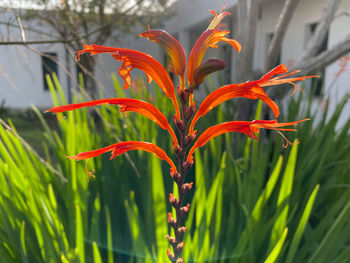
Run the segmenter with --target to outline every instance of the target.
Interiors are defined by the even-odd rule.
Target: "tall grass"
[[[166,254],[167,242],[165,238],[168,228],[166,216],[170,208],[167,201],[168,194],[173,187],[166,165],[152,155],[136,151],[109,161],[107,156],[91,159],[87,165],[88,171],[95,170],[96,179],[87,183],[84,163],[70,160],[65,156],[109,145],[119,140],[150,140],[170,152],[171,142],[165,131],[159,129],[149,120],[131,113],[126,117],[114,106],[102,106],[95,109],[83,109],[68,113],[66,119],[58,122],[59,131],[51,130],[44,121],[40,112],[36,110],[44,129],[43,143],[46,150],[45,158],[49,165],[44,165],[36,155],[24,145],[15,133],[0,125],[0,259],[7,262],[167,262]],[[350,160],[350,119],[339,131],[335,129],[337,121],[343,110],[346,100],[341,103],[328,121],[324,118],[319,122],[315,123],[309,106],[313,99],[306,103],[300,98],[290,103],[282,117],[293,121],[298,116],[311,116],[311,121],[299,126],[296,136],[301,143],[286,150],[282,148],[280,138],[271,133],[262,136],[258,143],[239,135],[228,134],[217,138],[195,154],[196,163],[188,178],[195,183],[187,227],[192,230],[185,235],[186,248],[184,252],[185,262],[349,262],[350,254],[349,222],[350,208],[349,166]],[[215,123],[232,119],[234,105],[226,103],[225,108],[219,107],[203,119],[201,123]],[[47,79],[56,105],[67,103],[55,75]],[[171,110],[167,98],[157,89],[153,89],[154,103],[171,119]],[[142,85],[130,95],[138,98],[151,99],[150,93]],[[116,96],[121,97],[123,93],[114,75]],[[260,118],[262,108],[259,103],[256,118]],[[49,167],[54,166],[66,181]],[[75,101],[85,100],[82,96],[76,95]]]

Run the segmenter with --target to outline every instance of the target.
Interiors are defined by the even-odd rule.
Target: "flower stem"
[[[179,92],[181,104],[181,120],[176,119],[174,120],[180,135],[179,145],[174,148],[174,151],[179,161],[177,174],[171,174],[171,175],[177,185],[179,195],[177,199],[173,194],[169,194],[169,201],[175,210],[176,218],[172,218],[172,213],[168,212],[168,223],[174,230],[175,235],[173,238],[169,235],[166,236],[170,244],[173,248],[173,254],[169,248],[167,252],[170,262],[180,263],[184,262],[181,256],[184,245],[183,236],[186,230],[185,223],[185,218],[187,215],[191,204],[184,205],[184,199],[186,194],[191,190],[193,183],[185,183],[185,177],[190,168],[192,167],[193,163],[186,162],[186,155],[188,146],[193,140],[195,136],[185,136],[188,130],[189,120],[192,118],[194,110],[194,106],[188,106],[188,96],[187,91],[181,91]]]

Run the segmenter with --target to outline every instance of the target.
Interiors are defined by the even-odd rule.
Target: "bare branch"
[[[300,0],[286,0],[282,10],[278,19],[276,27],[274,31],[273,37],[268,50],[268,54],[265,67],[266,71],[270,69],[277,63],[278,53],[281,48],[284,37],[291,20],[292,17]]]
[[[21,37],[23,42],[27,42],[26,41],[25,33],[21,22],[20,16],[16,16],[16,17],[19,27],[21,33]]]
[[[327,0],[327,2],[324,8],[324,11],[323,16],[318,24],[316,30],[301,56],[301,60],[304,60],[309,57],[316,55],[320,48],[323,42],[326,37],[328,30],[338,8],[341,1],[342,0]]]
[[[323,52],[320,54],[311,58],[304,60],[301,61],[295,68],[301,69],[304,76],[306,74],[314,73],[319,69],[323,68],[334,62],[336,60],[340,58],[350,52],[350,36],[343,40],[345,41],[339,43],[332,48]]]

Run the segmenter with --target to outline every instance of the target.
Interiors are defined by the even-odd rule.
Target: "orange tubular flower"
[[[271,100],[261,87],[257,86],[248,86],[247,88],[245,84],[232,84],[230,85],[224,86],[216,90],[207,96],[200,105],[190,125],[189,132],[191,136],[194,132],[194,126],[198,119],[206,114],[213,108],[229,99],[240,97],[251,99],[260,99],[266,103],[270,107],[274,113],[275,117],[277,118],[279,114],[279,109],[275,102]]]
[[[168,97],[172,100],[176,111],[176,116],[179,120],[180,116],[180,112],[173,84],[169,76],[163,66],[156,60],[152,57],[144,53],[138,51],[127,49],[101,46],[93,44],[94,45],[88,45],[84,44],[84,49],[76,52],[77,53],[76,60],[79,60],[81,54],[88,52],[92,55],[100,53],[110,53],[115,59],[119,61],[123,61],[122,65],[119,69],[119,73],[121,77],[125,80],[124,89],[127,89],[130,85],[131,81],[130,72],[133,68],[137,68],[143,71],[146,75],[149,83],[154,79],[154,80]]]
[[[193,156],[194,151],[198,148],[203,146],[210,140],[222,134],[229,132],[240,132],[245,134],[253,139],[258,140],[256,133],[259,133],[259,128],[270,129],[280,131],[296,131],[295,129],[285,128],[280,128],[287,126],[294,126],[298,123],[305,121],[309,119],[304,119],[299,121],[284,123],[278,123],[277,120],[255,120],[251,122],[247,121],[236,121],[228,122],[216,125],[209,128],[202,133],[199,137],[196,142],[190,150],[187,157],[187,162],[192,162]],[[283,147],[287,147],[288,144],[293,144],[281,133],[280,133],[286,141],[288,143]]]
[[[240,53],[241,47],[238,41],[224,37],[231,31],[227,30],[218,30],[219,25],[222,19],[226,16],[231,14],[227,11],[223,12],[221,11],[218,15],[215,11],[210,10],[215,16],[205,32],[198,38],[190,53],[188,61],[187,75],[187,79],[190,85],[193,81],[193,74],[195,70],[199,67],[204,56],[206,51],[209,47],[216,48],[218,42],[223,41],[229,44],[233,47]]]
[[[203,33],[198,39],[193,47],[189,56],[188,62],[187,73],[187,79],[190,85],[193,81],[193,72],[198,68],[201,63],[206,51],[209,47],[216,48],[218,42],[223,41],[229,44],[234,47],[239,53],[241,49],[241,45],[235,40],[224,37],[229,33],[229,30],[225,30],[221,31],[221,30],[214,29],[212,30],[208,30]]]
[[[184,76],[186,65],[185,53],[180,43],[170,34],[163,30],[149,30],[140,34],[140,37],[144,37],[160,45],[164,48],[171,59],[174,66],[174,72],[180,77],[181,87],[183,90],[185,85]]]
[[[188,132],[192,135],[194,131],[194,126],[198,119],[208,113],[211,109],[227,100],[237,97],[244,97],[250,99],[256,99],[258,98],[265,102],[272,110],[276,118],[279,116],[279,111],[278,107],[275,102],[271,100],[261,87],[277,85],[287,83],[292,84],[295,88],[292,94],[292,96],[299,87],[293,82],[296,81],[301,81],[305,79],[310,78],[317,77],[317,75],[292,78],[284,78],[289,76],[298,72],[298,71],[289,72],[285,65],[281,64],[270,71],[261,78],[259,80],[247,82],[239,84],[233,84],[222,87],[216,90],[210,94],[204,99],[199,108],[192,121]],[[278,74],[282,74],[287,72],[287,74],[282,75],[272,78]]]
[[[73,104],[62,106],[54,107],[44,112],[49,112],[60,113],[73,110],[84,107],[89,107],[106,104],[117,105],[121,106],[120,112],[130,111],[139,113],[155,122],[163,129],[168,130],[173,139],[173,146],[178,145],[178,141],[176,136],[173,130],[168,122],[166,118],[156,107],[151,104],[144,101],[135,99],[127,98],[114,98],[110,99],[105,99],[95,100],[87,102]]]
[[[82,160],[87,159],[98,156],[102,154],[107,152],[112,151],[112,156],[111,154],[110,160],[111,160],[120,155],[128,151],[135,150],[141,150],[149,152],[155,154],[159,158],[168,162],[171,167],[171,174],[177,173],[177,169],[172,161],[162,149],[155,145],[151,143],[138,141],[124,141],[126,142],[121,142],[99,149],[91,151],[85,152],[80,153],[74,156],[68,156],[68,158],[76,160]]]

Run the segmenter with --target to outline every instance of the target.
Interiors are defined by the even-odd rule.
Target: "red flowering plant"
[[[185,218],[190,208],[190,204],[184,204],[184,196],[191,190],[193,183],[185,183],[186,174],[194,163],[193,153],[198,148],[203,146],[210,140],[219,135],[229,132],[240,132],[253,139],[258,140],[259,129],[269,129],[278,131],[286,141],[285,148],[291,143],[280,131],[295,131],[295,129],[286,127],[295,125],[307,119],[292,122],[280,123],[274,120],[232,121],[223,123],[210,127],[197,137],[197,132],[194,128],[197,121],[215,107],[232,98],[242,97],[254,100],[259,99],[266,103],[273,112],[275,117],[279,117],[279,109],[275,102],[264,92],[263,87],[289,83],[298,88],[294,82],[315,76],[299,77],[289,77],[296,72],[289,72],[284,65],[280,65],[273,69],[258,80],[237,84],[226,85],[215,90],[204,99],[197,109],[193,98],[195,90],[209,74],[221,70],[226,66],[224,61],[212,58],[202,63],[204,55],[209,47],[216,48],[218,43],[224,41],[240,52],[241,46],[236,40],[227,38],[228,30],[221,29],[221,20],[230,13],[226,11],[218,14],[211,10],[215,17],[206,30],[201,34],[191,51],[187,63],[187,73],[185,77],[186,61],[184,50],[178,41],[168,33],[162,30],[148,30],[140,35],[162,46],[171,58],[174,73],[179,77],[179,86],[176,91],[172,82],[166,70],[159,62],[149,55],[135,50],[95,45],[84,45],[84,50],[77,51],[76,61],[85,53],[95,54],[108,53],[117,60],[123,62],[118,72],[125,82],[124,89],[128,88],[131,83],[130,72],[135,68],[142,70],[146,74],[149,84],[153,79],[172,102],[175,110],[174,123],[178,131],[177,135],[162,112],[150,103],[136,99],[126,98],[119,98],[103,99],[51,108],[46,112],[60,113],[80,108],[106,104],[119,105],[122,112],[131,111],[136,112],[152,120],[162,128],[168,131],[173,141],[172,148],[178,160],[177,167],[164,150],[149,142],[135,141],[121,142],[99,149],[78,154],[67,158],[78,160],[84,160],[95,157],[107,152],[111,152],[110,160],[130,150],[143,150],[154,154],[161,159],[167,161],[170,166],[170,175],[177,185],[178,189],[178,196],[169,193],[169,201],[175,210],[175,214],[168,212],[168,223],[174,231],[175,236],[165,235],[173,250],[169,248],[167,252],[171,262],[183,262],[181,254],[184,247],[183,236],[186,231]]]

